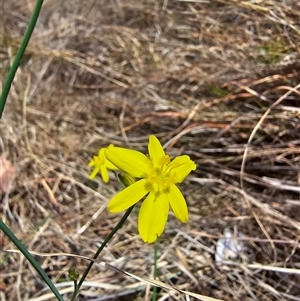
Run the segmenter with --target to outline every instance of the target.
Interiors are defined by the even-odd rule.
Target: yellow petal
[[[102,179],[104,183],[108,183],[109,179],[109,176],[108,171],[106,167],[102,165],[100,170]]]
[[[110,169],[111,170],[118,170],[118,168],[114,165],[106,158],[105,164],[106,168]]]
[[[177,219],[185,224],[188,220],[188,210],[186,202],[181,192],[177,186],[175,185],[170,185],[169,190],[170,191],[166,194],[171,207]]]
[[[174,159],[170,164],[171,171],[170,174],[171,174],[176,178],[176,182],[179,183],[183,181],[191,171],[196,169],[197,166],[196,165],[187,155],[182,155],[184,156],[179,156]]]
[[[149,138],[148,150],[150,158],[150,159],[159,160],[166,155],[159,140],[154,135],[150,135]]]
[[[91,167],[95,166],[97,162],[96,159],[97,161],[97,156],[94,156],[92,160],[88,163],[88,166]]]
[[[111,145],[105,149],[105,154],[107,159],[119,169],[124,172],[132,176],[137,178],[141,178],[146,177],[149,172],[150,166],[150,160],[145,155],[138,151],[117,147]]]
[[[99,156],[99,162],[101,162],[101,165],[106,166],[106,168],[110,169],[111,170],[117,170],[118,168],[114,165],[106,158],[105,153],[105,148],[103,148],[99,150],[98,158]]]
[[[109,201],[108,206],[108,210],[115,213],[124,211],[136,203],[144,197],[149,191],[145,187],[146,180],[142,179],[125,188],[125,189],[121,191],[117,194]]]
[[[91,180],[95,178],[100,169],[97,167],[95,167],[91,174],[90,173],[89,179],[91,179]]]
[[[140,209],[138,219],[138,225],[139,233],[144,242],[153,243],[163,232],[168,218],[169,204],[168,200],[169,199],[165,198],[165,194],[160,194],[157,198],[154,193],[150,193],[144,201]]]

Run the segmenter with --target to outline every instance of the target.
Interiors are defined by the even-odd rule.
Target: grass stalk
[[[24,35],[23,39],[14,59],[5,82],[0,98],[0,119],[1,119],[9,92],[13,81],[21,60],[24,54],[31,37],[31,36],[36,25],[37,20],[40,13],[41,8],[43,4],[43,0],[37,0],[27,29]]]

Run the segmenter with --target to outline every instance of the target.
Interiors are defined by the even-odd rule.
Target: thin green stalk
[[[25,33],[21,44],[16,54],[16,55],[9,72],[0,97],[0,120],[2,117],[2,115],[6,101],[7,98],[13,81],[21,60],[29,42],[33,31],[35,27],[38,18],[43,2],[43,0],[37,0],[27,29]]]
[[[157,269],[157,251],[158,249],[156,241],[154,244],[154,270],[153,274],[154,280],[156,280],[158,272]],[[152,301],[156,301],[157,299],[157,286],[153,286],[153,290]]]
[[[79,272],[75,267],[71,267],[69,270],[69,276],[70,280],[74,282],[74,290],[72,295],[70,299],[70,300],[74,300],[75,299],[77,295],[79,290],[78,287],[78,283],[77,281],[79,277]]]
[[[59,301],[64,301],[63,297],[60,294],[57,289],[44,271],[35,259],[29,252],[26,247],[22,244],[9,228],[6,226],[4,222],[0,219],[0,228],[8,238],[9,238],[11,242],[13,242],[18,249],[27,259],[30,263],[35,269],[45,282]]]
[[[133,209],[135,207],[133,206],[128,209],[127,210],[121,219],[118,223],[106,238],[99,248],[95,254],[94,253],[93,259],[97,259],[99,255],[104,248],[117,231],[121,228]],[[84,281],[92,267],[94,263],[94,261],[91,261],[89,265],[85,271],[78,284],[77,288],[79,292],[79,290]],[[72,301],[76,299],[74,298],[73,298]]]
[[[74,282],[74,290],[72,295],[70,299],[71,300],[75,300],[76,297],[79,291],[78,286],[78,284],[76,280]]]

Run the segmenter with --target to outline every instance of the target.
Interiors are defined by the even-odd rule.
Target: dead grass
[[[227,1],[76,1],[50,0],[45,2],[40,19],[25,57],[15,79],[0,127],[0,153],[17,167],[18,172],[9,194],[2,194],[1,210],[4,221],[32,251],[50,255],[35,257],[68,298],[73,284],[67,281],[68,269],[73,266],[83,273],[88,261],[54,253],[70,253],[91,257],[121,216],[108,214],[105,208],[106,201],[118,190],[118,183],[113,179],[108,187],[89,180],[87,162],[99,147],[112,143],[146,151],[147,138],[152,132],[158,136],[172,155],[187,153],[197,162],[198,169],[181,187],[186,195],[190,210],[190,222],[181,226],[171,215],[166,231],[159,243],[159,279],[185,290],[224,300],[300,300],[300,201],[299,197],[300,121],[299,57],[300,19],[300,4],[297,0]],[[101,260],[141,277],[152,278],[153,247],[142,243],[137,234],[136,211],[104,252]],[[14,253],[1,253],[0,300],[52,300],[44,284],[22,256]],[[150,300],[149,286],[96,263],[78,300]],[[1,39],[1,77],[2,83],[26,27],[34,1],[4,2],[3,35]],[[214,259],[215,245],[226,229],[242,233],[244,249],[237,262],[219,266]],[[184,300],[184,296],[177,293],[160,291],[160,300],[171,299]],[[2,250],[13,249],[12,244],[1,234]]]

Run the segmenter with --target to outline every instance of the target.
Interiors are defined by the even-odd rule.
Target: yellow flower
[[[109,179],[108,169],[113,170],[118,170],[118,168],[109,161],[105,156],[105,148],[101,148],[103,149],[100,149],[97,156],[93,156],[93,159],[89,162],[88,166],[93,167],[93,170],[89,177],[90,179],[94,179],[98,172],[100,172],[104,183],[108,183]]]
[[[136,178],[140,179],[120,192],[111,199],[108,205],[109,212],[120,212],[127,209],[146,196],[140,208],[138,219],[138,227],[139,233],[144,242],[152,243],[161,235],[165,227],[168,217],[169,206],[172,209],[177,219],[184,223],[188,221],[188,211],[185,199],[179,189],[175,184],[182,182],[191,171],[196,169],[196,164],[187,155],[179,156],[171,161],[169,156],[166,155],[158,139],[153,134],[149,138],[148,150],[149,157],[137,151],[116,147],[112,145],[105,149],[105,155],[111,162],[121,170]]]

